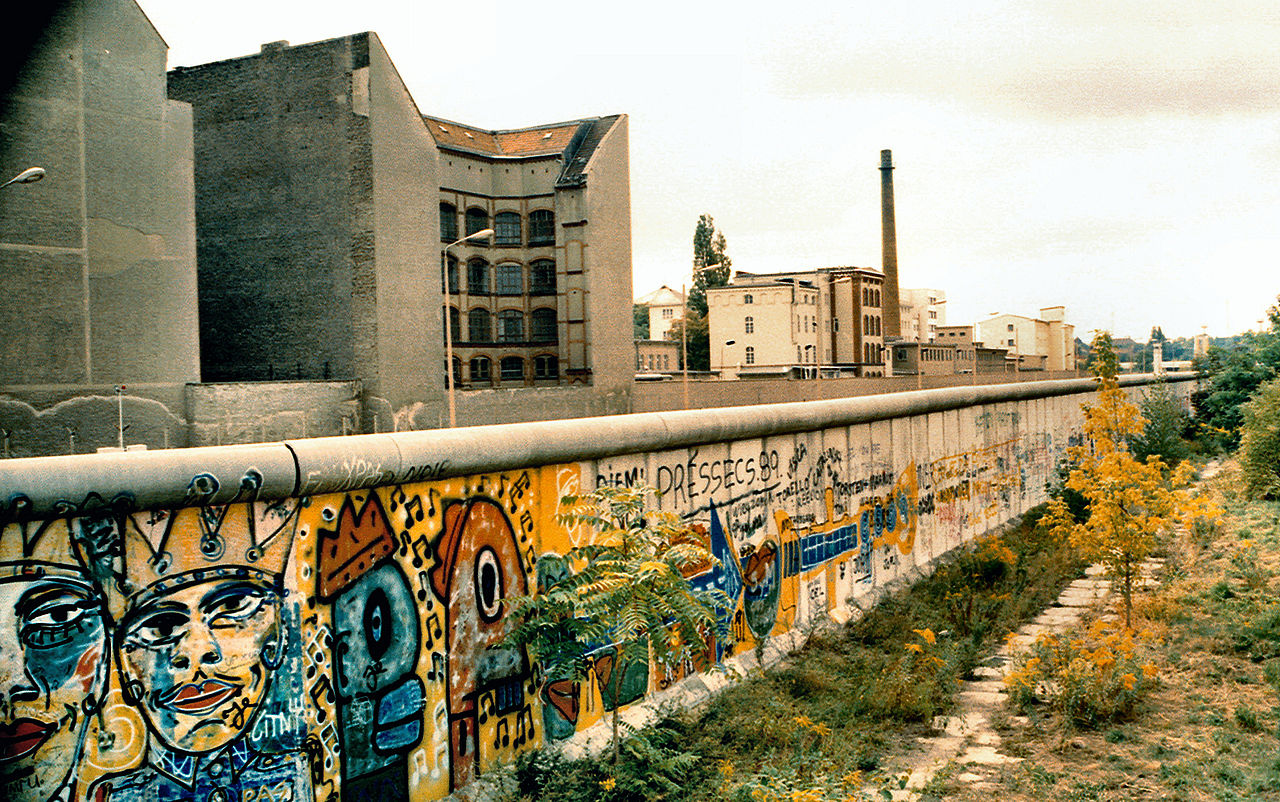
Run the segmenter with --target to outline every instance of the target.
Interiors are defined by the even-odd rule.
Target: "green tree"
[[[706,371],[710,370],[709,322],[705,316],[697,316],[690,314],[687,324],[688,328],[687,348],[689,365],[689,371]],[[680,343],[685,325],[685,321],[675,320],[666,333],[666,338]]]
[[[727,254],[727,243],[723,233],[717,230],[712,216],[704,213],[699,217],[693,237],[693,274],[688,299],[690,313],[705,317],[708,312],[706,293],[707,287],[719,287],[727,285],[731,272],[732,261]]]
[[[1138,460],[1145,460],[1150,456],[1158,456],[1168,466],[1175,467],[1188,457],[1191,449],[1185,437],[1192,427],[1191,416],[1184,408],[1180,399],[1172,390],[1167,382],[1162,381],[1147,388],[1139,405],[1140,413],[1146,422],[1142,431],[1129,440],[1129,449]]]
[[[562,557],[546,556],[539,561],[539,582],[531,595],[506,599],[513,626],[503,643],[524,646],[547,678],[584,680],[591,667],[590,654],[604,644],[615,644],[617,652],[608,684],[600,690],[612,703],[613,761],[617,761],[619,741],[619,701],[625,666],[641,661],[662,670],[675,668],[685,662],[700,663],[707,657],[707,641],[717,624],[716,611],[728,601],[719,590],[697,590],[685,579],[687,574],[712,568],[719,563],[690,527],[683,524],[675,513],[653,510],[650,501],[657,495],[653,487],[603,487],[585,495],[563,497],[559,523],[572,529],[583,525],[595,531],[591,544],[575,548]]]
[[[1265,382],[1250,400],[1242,406],[1242,430],[1239,456],[1247,493],[1252,497],[1270,500],[1280,499],[1280,379]]]
[[[1226,339],[1210,346],[1207,354],[1194,364],[1202,376],[1199,389],[1192,395],[1193,405],[1202,428],[1203,439],[1219,450],[1230,451],[1238,445],[1243,418],[1242,407],[1262,384],[1280,375],[1280,295],[1276,303],[1266,310],[1270,329]]]
[[[650,335],[649,320],[649,310],[647,306],[643,304],[633,304],[633,338],[639,340],[644,340],[649,339]]]

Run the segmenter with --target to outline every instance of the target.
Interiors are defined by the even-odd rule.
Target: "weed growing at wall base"
[[[884,773],[881,763],[885,753],[918,749],[916,738],[931,732],[932,718],[948,709],[959,678],[973,668],[977,655],[995,639],[1041,611],[1083,567],[1061,540],[1036,524],[1038,512],[999,538],[988,538],[961,553],[915,586],[883,599],[860,620],[840,630],[813,634],[807,645],[781,668],[754,675],[724,690],[699,711],[681,713],[638,733],[652,748],[633,748],[624,740],[617,766],[596,760],[565,761],[545,756],[521,761],[521,800],[548,802],[599,800],[679,800],[683,802],[715,802],[877,800],[901,787],[906,778]],[[975,602],[958,612],[958,600],[975,593]],[[957,620],[968,622],[968,634],[957,634]],[[666,791],[668,780],[679,785],[679,792]]]

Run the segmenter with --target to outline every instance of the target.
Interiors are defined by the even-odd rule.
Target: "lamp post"
[[[682,297],[682,318],[681,322],[682,340],[681,360],[682,368],[683,409],[689,409],[688,371],[687,342],[688,307],[687,285],[682,283],[681,293]],[[698,275],[711,268],[720,266],[722,262],[712,262],[701,267],[693,266],[692,275],[695,282]]]
[[[721,362],[721,377],[723,380],[723,373],[725,369],[724,349],[737,344],[735,339],[725,340],[720,350]]]
[[[124,436],[123,411],[123,393],[126,388],[124,385],[118,385],[115,389],[118,405],[118,445],[121,452],[125,450]]]
[[[473,240],[490,238],[494,233],[493,229],[487,228],[470,234],[447,245],[442,250],[442,291],[444,307],[444,322],[446,338],[446,375],[449,417],[449,427],[456,427],[455,387],[453,365],[452,332],[450,310],[450,290],[447,271],[449,250],[455,246]]]
[[[15,184],[29,184],[40,180],[47,174],[43,167],[29,167],[16,176],[0,185],[0,189]]]

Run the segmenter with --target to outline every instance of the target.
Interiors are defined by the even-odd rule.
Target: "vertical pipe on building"
[[[881,150],[882,252],[882,261],[884,277],[884,301],[882,311],[884,323],[884,337],[901,338],[901,327],[899,303],[899,289],[894,206],[891,150]]]

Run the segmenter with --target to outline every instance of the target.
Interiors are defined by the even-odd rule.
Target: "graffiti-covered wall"
[[[517,754],[583,732],[608,712],[599,687],[619,676],[626,706],[683,679],[617,660],[614,646],[597,648],[587,681],[545,681],[519,649],[493,648],[504,632],[504,597],[526,593],[538,582],[541,557],[588,543],[593,532],[557,523],[562,497],[603,484],[650,484],[661,490],[660,506],[677,512],[702,532],[721,565],[691,580],[729,594],[728,634],[708,647],[722,661],[822,617],[1042,501],[1056,462],[1081,429],[1078,407],[1089,382],[1062,382],[1028,388],[979,388],[810,404],[649,415],[162,453],[13,460],[0,464],[0,794],[6,800],[430,800],[442,797]]]

